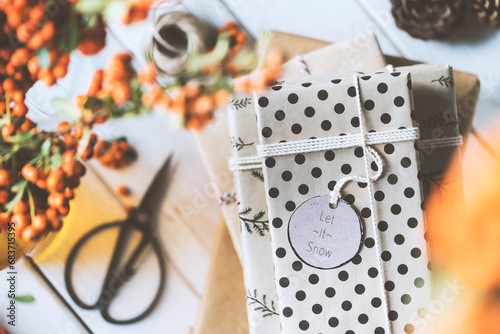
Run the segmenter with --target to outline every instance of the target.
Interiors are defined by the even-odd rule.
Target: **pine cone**
[[[438,39],[446,36],[462,21],[464,9],[464,4],[463,0],[391,0],[392,6],[392,13],[398,27],[414,37],[424,39]]]
[[[472,11],[479,21],[488,25],[493,26],[500,27],[500,0],[468,0],[468,6]]]

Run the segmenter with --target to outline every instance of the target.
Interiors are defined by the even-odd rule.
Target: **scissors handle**
[[[137,322],[148,316],[154,309],[157,305],[164,291],[166,279],[166,268],[160,243],[146,224],[139,224],[129,219],[124,222],[114,222],[98,226],[83,236],[75,245],[71,251],[66,262],[65,273],[65,282],[67,290],[70,296],[77,305],[84,309],[99,309],[103,318],[107,321],[114,324],[129,324]],[[88,304],[82,301],[75,291],[72,280],[72,276],[73,266],[77,256],[84,244],[94,236],[111,228],[120,228],[120,232],[118,238],[99,298],[94,304]],[[152,247],[155,255],[158,261],[160,269],[160,280],[158,289],[154,298],[148,307],[140,314],[132,318],[126,319],[115,319],[109,312],[110,305],[122,286],[131,278],[134,273],[134,267],[141,254],[149,243]],[[138,230],[142,235],[141,240],[122,270],[118,270],[121,259],[126,243],[127,236],[131,229]]]

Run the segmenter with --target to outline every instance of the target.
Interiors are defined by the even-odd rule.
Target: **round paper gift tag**
[[[305,263],[313,267],[321,269],[332,269],[341,266],[353,258],[358,252],[361,246],[363,230],[360,218],[352,206],[343,200],[339,200],[337,208],[333,209],[330,206],[330,196],[318,196],[310,199],[301,204],[294,212],[290,218],[288,231],[289,235],[289,240],[294,251],[299,258]]]

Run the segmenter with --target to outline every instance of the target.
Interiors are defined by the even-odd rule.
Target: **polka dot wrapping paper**
[[[237,192],[239,222],[241,231],[242,261],[246,290],[247,308],[250,334],[258,334],[281,333],[280,314],[274,271],[273,258],[274,252],[271,245],[270,226],[266,201],[261,160],[246,160],[245,169],[234,171],[235,188]],[[336,73],[340,71],[368,70],[374,68],[381,68],[386,65],[374,34],[357,36],[356,38],[327,46],[303,55],[313,74]],[[228,106],[228,112],[230,136],[233,157],[243,159],[250,159],[257,155],[256,147],[259,142],[255,114],[255,104],[251,95],[237,95],[232,98]],[[282,66],[282,77],[302,77],[297,61],[293,59]],[[297,53],[290,50],[291,55]]]
[[[372,182],[374,212],[372,212],[367,184],[362,182],[349,182],[341,189],[342,199],[353,207],[361,219],[363,234],[359,252],[345,264],[332,269],[320,269],[302,261],[292,247],[289,234],[289,223],[296,209],[309,200],[318,196],[328,196],[338,181],[346,176],[366,176],[364,159],[365,152],[361,146],[265,157],[263,168],[278,293],[282,333],[419,333],[429,329],[424,310],[431,300],[431,285],[422,208],[422,194],[418,177],[419,163],[413,140],[390,143],[371,145],[383,159],[383,172],[379,180]],[[364,122],[359,118],[355,79],[331,77],[284,81],[270,90],[255,97],[260,144],[265,145],[301,140],[359,134],[363,123],[366,134],[415,127],[413,119],[412,83],[409,72],[387,72],[359,75],[359,89]],[[370,160],[370,173],[376,173],[380,166]],[[373,214],[377,219],[374,229]]]

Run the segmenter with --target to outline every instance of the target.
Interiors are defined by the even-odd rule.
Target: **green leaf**
[[[35,298],[31,295],[20,295],[22,296],[17,296],[10,298],[12,299],[19,302],[24,303],[31,303],[35,301]]]
[[[48,139],[46,139],[44,143],[41,146],[41,156],[49,156],[50,154],[50,150],[52,142],[50,138]]]
[[[26,132],[22,132],[18,134],[9,137],[5,139],[5,143],[6,142],[17,145],[20,148],[32,148],[36,146],[40,143],[40,138],[34,136],[34,132],[32,131],[28,131]]]
[[[59,111],[63,113],[62,115],[58,115],[59,117],[57,118],[68,119],[75,119],[79,118],[80,114],[80,112],[76,106],[69,100],[67,99],[55,98],[51,100],[51,105]]]
[[[62,51],[69,52],[75,50],[78,44],[78,23],[72,21],[62,27],[59,34],[59,45]]]
[[[9,215],[12,210],[13,206],[23,197],[25,191],[28,184],[28,181],[23,179],[24,180],[21,180],[17,183],[11,188],[14,193],[15,191],[16,195],[9,202],[4,205],[4,209],[6,209]]]
[[[215,46],[211,51],[207,53],[201,54],[194,53],[189,61],[187,69],[189,73],[197,73],[205,67],[211,65],[216,65],[220,63],[226,56],[229,49],[230,37],[228,32],[219,35],[217,42]]]
[[[103,11],[106,7],[108,3],[108,1],[100,0],[80,0],[75,4],[75,9],[79,12],[83,14],[97,14]]]
[[[35,56],[37,56],[40,68],[45,68],[43,69],[49,68],[50,64],[50,62],[49,49],[46,47],[42,47],[44,48],[39,49]]]

